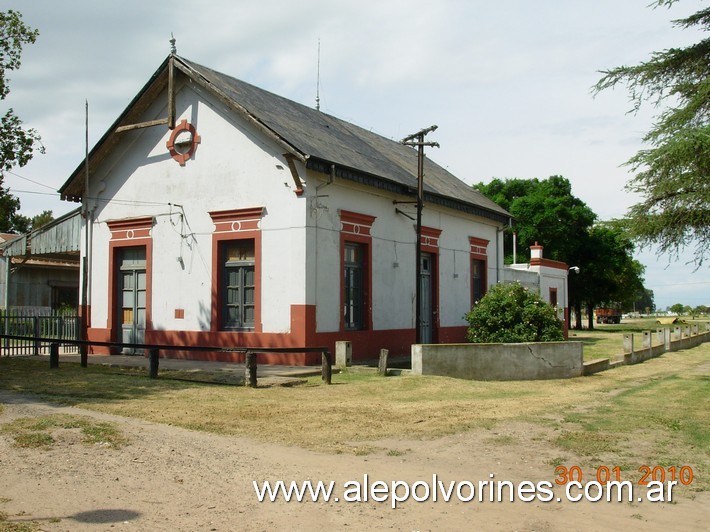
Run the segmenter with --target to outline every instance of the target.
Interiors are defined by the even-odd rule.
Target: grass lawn
[[[360,454],[372,452],[372,442],[386,438],[427,439],[477,428],[488,430],[512,420],[538,424],[550,434],[548,444],[585,459],[589,467],[608,463],[636,469],[640,464],[692,466],[695,474],[693,489],[709,490],[710,416],[710,342],[690,350],[674,352],[635,366],[626,366],[589,377],[547,381],[485,382],[409,375],[378,377],[371,371],[356,369],[333,376],[333,386],[324,386],[317,377],[298,387],[249,388],[189,382],[164,378],[153,380],[133,371],[97,366],[82,368],[77,364],[64,363],[59,370],[50,370],[45,361],[0,357],[0,389],[36,394],[50,401],[204,431],[239,436],[330,452]]]
[[[618,355],[622,355],[624,351],[623,346],[623,334],[639,334],[645,331],[652,331],[664,327],[656,323],[656,318],[647,318],[645,319],[625,319],[619,324],[595,324],[592,330],[585,329],[581,330],[570,329],[569,334],[569,341],[582,341],[585,362],[601,358],[613,358]],[[684,325],[699,324],[702,328],[710,319],[706,318],[693,320],[686,317]]]

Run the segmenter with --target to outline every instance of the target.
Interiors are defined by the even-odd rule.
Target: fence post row
[[[0,330],[0,336],[7,353],[7,345],[10,340],[29,343],[36,350],[38,345],[44,348],[49,347],[50,355],[50,368],[57,368],[59,364],[59,352],[60,344],[78,346],[81,354],[81,366],[88,367],[88,345],[96,345],[112,347],[119,346],[123,347],[130,346],[147,350],[149,354],[149,378],[157,378],[159,369],[159,350],[182,349],[205,351],[224,351],[224,348],[214,347],[181,346],[165,345],[127,344],[113,342],[87,341],[63,338],[50,338],[39,336],[29,337],[31,336],[7,334]],[[255,350],[245,350],[245,385],[252,387],[257,387],[257,363],[256,356],[257,352],[273,352],[277,353],[300,352],[302,348],[259,348]],[[330,352],[323,348],[311,348],[305,347],[306,352],[322,352],[322,366],[321,370],[322,380],[328,385],[332,384],[332,357]],[[10,349],[17,347],[17,354],[24,354],[22,345],[12,345]],[[35,318],[33,328],[37,332],[37,320]],[[7,316],[0,316],[5,319],[5,326],[7,329]],[[60,321],[60,329],[64,328]],[[244,351],[240,347],[237,351]],[[233,348],[226,351],[234,351]]]

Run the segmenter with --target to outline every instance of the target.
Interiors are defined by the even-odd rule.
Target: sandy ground
[[[697,493],[676,498],[672,504],[643,502],[568,502],[561,487],[555,488],[555,497],[562,496],[562,502],[457,502],[406,501],[393,510],[390,502],[344,502],[344,484],[349,481],[378,480],[431,481],[435,473],[444,483],[495,479],[515,481],[554,481],[554,466],[549,462],[565,454],[544,444],[544,428],[519,423],[502,425],[493,431],[481,429],[432,441],[374,441],[371,446],[390,450],[364,456],[322,454],[297,448],[211,434],[68,407],[52,406],[31,397],[0,392],[3,408],[0,425],[15,418],[63,412],[115,422],[131,442],[120,450],[97,444],[86,445],[68,433],[48,450],[14,448],[10,434],[0,434],[0,511],[8,514],[7,523],[38,522],[42,530],[220,530],[463,530],[476,529],[534,531],[647,529],[652,530],[710,530],[710,493]],[[258,502],[252,481],[279,480],[336,480],[335,496],[340,496],[340,502]],[[568,465],[574,465],[574,457],[568,456]]]

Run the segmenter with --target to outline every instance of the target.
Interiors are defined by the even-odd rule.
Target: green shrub
[[[494,286],[465,317],[470,325],[467,334],[468,341],[475,343],[510,343],[556,341],[564,341],[563,324],[557,318],[553,307],[541,299],[539,295],[517,283],[501,283]]]

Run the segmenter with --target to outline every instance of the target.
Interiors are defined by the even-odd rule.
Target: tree
[[[596,219],[596,215],[583,201],[572,194],[571,185],[567,179],[561,176],[552,176],[546,179],[494,179],[488,184],[479,183],[472,186],[510,212],[516,220],[514,230],[508,230],[505,235],[504,249],[513,249],[513,231],[517,234],[515,254],[519,257],[526,257],[530,246],[537,242],[543,246],[545,257],[582,267],[580,275],[574,275],[569,278],[569,304],[575,310],[577,326],[581,328],[582,293],[589,273],[585,266],[588,247],[585,243],[589,231]],[[506,255],[506,262],[512,262],[512,253]]]
[[[0,232],[4,232],[8,233],[13,232],[22,233],[27,231],[25,223],[25,217],[18,213],[20,206],[20,200],[6,192],[8,191],[0,186]]]
[[[18,233],[26,233],[32,230],[35,230],[51,222],[54,219],[52,210],[46,210],[41,213],[30,218],[16,212],[12,218],[12,222],[13,230]],[[18,201],[18,208],[19,206],[19,199]]]
[[[647,289],[644,288],[631,303],[624,306],[624,310],[628,312],[633,311],[648,314],[655,312],[656,308],[654,300],[654,294],[653,290]]]
[[[53,215],[53,211],[49,210],[43,210],[40,214],[36,215],[32,218],[32,230],[37,229],[53,221],[54,219]]]
[[[481,300],[465,317],[470,326],[467,333],[467,339],[474,343],[506,343],[560,341],[564,340],[562,323],[556,317],[555,309],[540,298],[538,294],[529,290],[518,283],[500,283],[491,288]]]
[[[2,172],[17,166],[23,167],[32,157],[35,151],[44,152],[40,137],[33,128],[24,129],[21,121],[10,107],[0,119],[0,231],[26,232],[25,218],[16,213],[20,207],[20,200],[9,194],[8,189],[2,187]],[[25,25],[19,12],[10,10],[0,13],[0,100],[4,101],[10,92],[8,72],[20,69],[22,49],[24,45],[34,43],[38,35],[38,31]]]
[[[575,304],[584,305],[587,312],[589,329],[594,329],[593,311],[596,306],[622,308],[629,305],[644,291],[643,280],[644,266],[633,258],[634,246],[630,239],[620,229],[608,224],[598,224],[590,230],[584,242],[585,248],[583,262],[584,266],[580,273],[582,285],[573,299]],[[581,328],[579,321],[576,328]],[[573,282],[577,281],[575,274]]]
[[[572,194],[571,185],[567,179],[561,176],[552,176],[546,179],[493,179],[489,184],[479,183],[472,186],[510,212],[516,220],[515,229],[517,236],[517,246],[516,253],[518,257],[528,256],[529,247],[536,242],[543,246],[546,258],[577,264],[575,258],[579,251],[579,242],[596,220],[596,214],[581,200]],[[512,250],[512,231],[506,234],[506,249]]]
[[[673,313],[679,316],[683,314],[685,309],[684,305],[680,303],[675,303],[677,304],[672,305],[669,310]]]
[[[657,244],[661,251],[677,256],[682,249],[694,244],[694,262],[699,268],[710,252],[710,39],[706,38],[694,45],[683,48],[673,48],[653,53],[649,60],[635,66],[623,66],[602,72],[603,76],[593,89],[596,93],[625,82],[636,112],[646,101],[657,107],[664,106],[650,130],[642,140],[651,147],[639,151],[626,163],[636,175],[627,183],[627,189],[641,195],[643,199],[628,210],[626,221],[634,239],[644,246]],[[695,27],[707,32],[710,27],[710,8],[705,8],[686,18],[673,21],[674,25],[685,29]],[[677,0],[655,0],[654,7],[673,5]]]
[[[23,23],[21,13],[11,10],[0,12],[0,100],[5,100],[10,92],[9,79],[6,72],[19,69],[21,65],[21,57],[22,49],[25,44],[34,44],[39,32]],[[43,153],[39,135],[34,129],[23,129],[22,122],[14,113],[11,107],[2,118],[0,125],[0,171],[9,170],[16,165],[21,167],[31,160],[35,147]]]
[[[569,303],[576,317],[576,328],[582,329],[581,315],[583,307],[588,310],[588,327],[593,328],[592,309],[602,302],[617,304],[633,300],[643,289],[643,266],[632,258],[633,244],[619,224],[605,223],[594,226],[597,216],[583,201],[573,195],[569,181],[562,176],[552,176],[544,180],[534,179],[495,179],[487,184],[480,183],[473,186],[514,215],[517,235],[518,256],[527,255],[526,249],[536,242],[544,246],[545,257],[564,262],[571,266],[580,266],[580,273],[568,276]],[[512,233],[505,238],[512,240]]]

